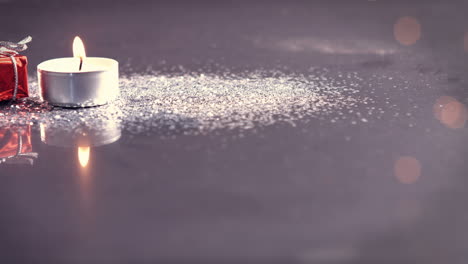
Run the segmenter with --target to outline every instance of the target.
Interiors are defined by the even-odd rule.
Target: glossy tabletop
[[[468,131],[466,127],[468,95],[468,4],[464,1],[173,1],[0,1],[0,40],[18,40],[29,34],[34,38],[27,52],[31,79],[35,78],[35,66],[46,59],[69,56],[73,37],[78,34],[86,41],[89,54],[114,58],[120,62],[122,76],[154,71],[178,73],[179,69],[201,72],[222,68],[235,74],[273,70],[295,75],[306,74],[312,69],[324,71],[338,81],[349,75],[359,76],[358,95],[369,99],[371,106],[358,102],[356,111],[342,113],[345,118],[334,119],[333,111],[322,117],[305,117],[294,124],[278,123],[256,127],[242,132],[221,128],[211,132],[191,134],[152,131],[130,133],[124,119],[120,127],[110,121],[108,128],[85,147],[67,146],[67,135],[54,135],[54,128],[47,131],[36,122],[20,127],[6,125],[0,129],[2,162],[0,166],[0,263],[7,263],[425,263],[465,263],[468,258],[468,164]],[[5,150],[8,144],[15,150],[20,139],[25,156],[5,158],[14,155]]]

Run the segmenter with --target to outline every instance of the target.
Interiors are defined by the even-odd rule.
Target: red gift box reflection
[[[13,98],[14,91],[15,87],[15,81],[14,66],[10,58],[11,57],[4,57],[0,56],[0,101],[9,100]],[[14,57],[17,65],[18,77],[18,87],[17,94],[16,98],[21,98],[28,97],[29,93],[28,86],[27,56],[16,55]]]
[[[0,163],[21,164],[28,164],[32,165],[34,161],[38,156],[38,154],[33,152],[32,153],[31,130],[30,125],[25,127],[15,128],[0,128]]]

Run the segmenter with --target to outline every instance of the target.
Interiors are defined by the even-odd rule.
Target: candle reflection
[[[77,184],[78,200],[80,211],[80,220],[82,227],[82,233],[91,232],[89,228],[92,228],[95,214],[95,205],[96,171],[91,159],[96,155],[91,155],[92,150],[115,142],[119,140],[121,136],[121,131],[119,121],[110,117],[109,119],[101,119],[93,121],[93,126],[89,125],[85,122],[81,123],[70,123],[68,127],[58,123],[50,122],[41,124],[41,141],[47,145],[56,147],[67,148],[73,151],[74,157],[76,161],[76,178],[74,178]]]
[[[111,120],[100,123],[99,127],[93,127],[89,126],[85,123],[75,126],[74,128],[64,127],[60,125],[48,124],[41,124],[41,141],[48,145],[60,147],[71,147],[81,149],[78,153],[88,154],[89,158],[89,151],[85,150],[106,145],[116,142],[121,137],[121,131],[119,125]]]
[[[48,145],[69,148],[75,148],[78,162],[81,168],[86,168],[89,166],[91,149],[97,147],[110,144],[118,140],[122,134],[118,124],[112,120],[109,120],[104,122],[98,127],[91,127],[84,123],[79,125],[72,129],[52,124],[41,124],[41,141]]]
[[[86,168],[88,164],[90,156],[90,147],[88,146],[84,146],[86,147],[78,147],[78,159],[80,164],[82,168]]]

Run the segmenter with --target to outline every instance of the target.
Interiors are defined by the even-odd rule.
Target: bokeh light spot
[[[421,170],[422,168],[420,163],[416,158],[409,156],[400,156],[396,161],[394,167],[394,172],[395,176],[400,183],[407,184],[411,184],[416,182],[419,178],[421,174]]]
[[[397,41],[402,45],[409,46],[415,44],[421,37],[421,26],[419,22],[416,18],[412,17],[402,17],[397,20],[394,26],[394,36]]]
[[[468,53],[468,31],[466,34],[465,32],[464,39],[464,51]]]
[[[449,96],[443,96],[438,98],[435,103],[433,108],[433,112],[436,119],[449,128],[455,129],[464,127],[467,119],[467,110],[465,105],[454,98]]]

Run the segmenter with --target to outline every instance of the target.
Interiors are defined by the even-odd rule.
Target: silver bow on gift
[[[8,57],[11,59],[13,66],[15,81],[15,87],[13,92],[12,101],[16,100],[18,89],[18,73],[16,60],[13,56],[20,54],[18,53],[25,50],[28,48],[27,43],[31,42],[33,37],[29,36],[22,40],[17,43],[6,41],[0,41],[0,57]]]

